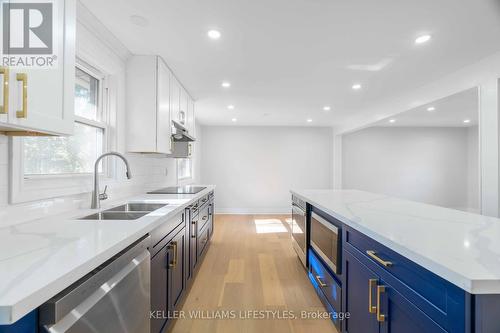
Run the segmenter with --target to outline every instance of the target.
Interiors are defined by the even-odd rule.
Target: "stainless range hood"
[[[185,126],[180,123],[176,121],[172,121],[172,136],[174,140],[174,142],[194,142],[195,138],[191,136]]]

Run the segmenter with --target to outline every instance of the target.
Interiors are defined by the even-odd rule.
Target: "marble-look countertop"
[[[395,198],[384,195],[353,190],[291,190],[293,194],[350,226],[466,291],[472,294],[500,294],[500,219]]]
[[[13,323],[57,294],[134,242],[168,220],[196,200],[214,190],[215,186],[208,186],[204,190],[196,194],[148,194],[132,197],[121,202],[103,205],[103,210],[128,202],[164,203],[166,206],[136,220],[114,220],[98,221],[77,219],[96,212],[96,210],[85,209],[23,223],[0,227],[0,325]]]

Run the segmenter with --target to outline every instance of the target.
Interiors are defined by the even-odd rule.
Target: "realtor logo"
[[[53,50],[53,3],[3,3],[3,53],[12,55],[15,54],[52,54]]]
[[[23,68],[32,68],[55,69],[58,65],[58,48],[54,36],[63,34],[55,30],[56,28],[61,29],[60,25],[55,26],[55,21],[57,17],[57,1],[53,0],[27,0],[11,0],[7,2],[2,2],[1,8],[2,12],[0,16],[2,22],[0,26],[3,29],[0,35],[2,40],[0,44],[2,48],[0,66]]]

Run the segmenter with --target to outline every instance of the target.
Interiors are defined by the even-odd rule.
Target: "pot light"
[[[432,112],[436,110],[435,107],[431,106],[432,107],[428,107],[427,110],[427,111]]]
[[[231,83],[226,81],[223,81],[221,85],[221,86],[225,88],[229,88],[231,85]]]
[[[390,118],[389,123],[395,123],[396,121],[396,119],[391,119]]]
[[[424,35],[417,37],[415,40],[415,44],[422,44],[427,42],[431,40],[431,35]]]
[[[353,90],[360,90],[362,87],[362,85],[360,84],[353,84],[352,87]]]
[[[331,107],[329,106],[324,106],[323,109],[325,111],[330,111],[331,109]]]
[[[234,110],[235,108],[235,106],[233,105],[229,105],[226,107],[230,110]]]
[[[221,35],[220,31],[216,30],[209,30],[207,33],[208,37],[211,39],[216,40],[220,38],[221,36]]]
[[[307,118],[307,122],[310,123],[313,121],[313,120],[309,118],[308,120]]]
[[[464,122],[463,123],[467,124],[471,122],[471,120],[470,119],[466,119],[462,121]]]
[[[237,118],[232,118],[231,121],[233,122],[237,122]]]

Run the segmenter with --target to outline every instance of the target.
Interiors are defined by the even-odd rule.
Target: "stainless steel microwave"
[[[310,234],[310,240],[311,246],[314,250],[329,267],[334,273],[339,274],[341,265],[340,261],[341,257],[340,255],[341,251],[341,234],[340,236],[341,229],[320,216],[314,212],[311,213]]]

